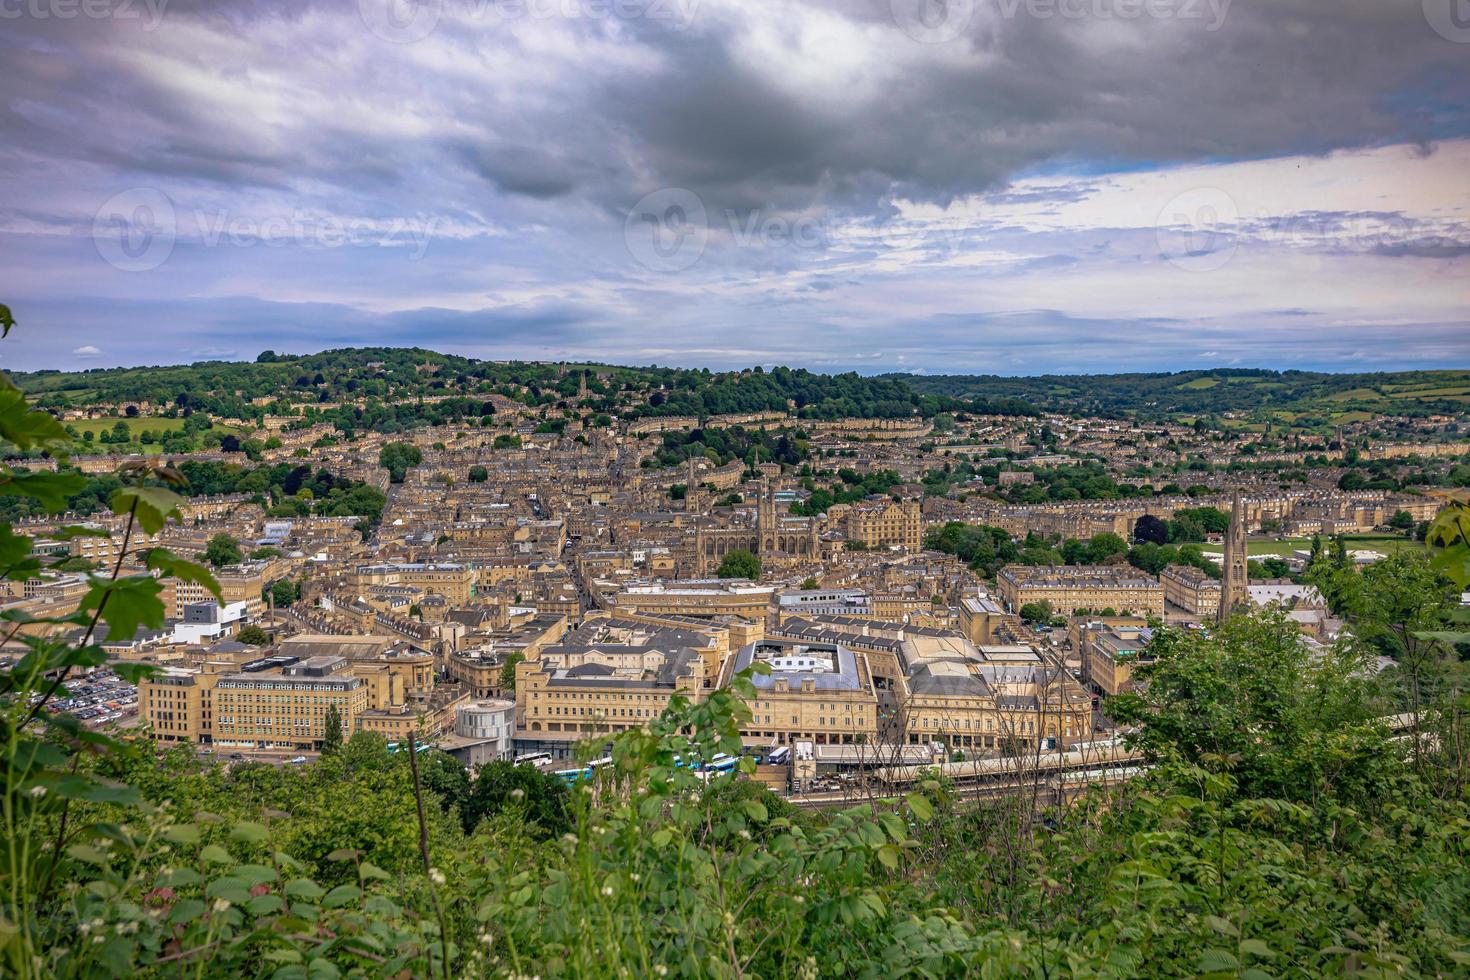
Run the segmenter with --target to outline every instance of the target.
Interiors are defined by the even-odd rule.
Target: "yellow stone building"
[[[879,502],[860,502],[851,506],[846,515],[846,528],[849,541],[861,541],[871,548],[880,548],[894,546],[913,551],[921,551],[923,529],[922,510],[919,501],[899,501],[886,500]]]
[[[1030,603],[1049,602],[1054,614],[1070,615],[1082,610],[1097,611],[1110,609],[1119,614],[1149,615],[1162,619],[1164,612],[1164,591],[1158,580],[1128,565],[1076,566],[1039,566],[1007,565],[997,572],[997,590],[1009,609],[1016,613]]]
[[[872,744],[878,739],[878,697],[866,654],[838,643],[769,638],[744,646],[728,661],[719,686],[727,686],[733,676],[759,662],[769,666],[770,673],[751,675],[757,693],[749,703],[753,715],[740,735],[747,745],[789,745],[800,739],[830,745]]]
[[[1159,579],[1163,589],[1166,603],[1179,608],[1204,620],[1214,618],[1219,608],[1221,592],[1221,583],[1198,568],[1182,565],[1169,565],[1160,574]]]

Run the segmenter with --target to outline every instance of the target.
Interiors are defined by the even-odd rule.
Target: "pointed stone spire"
[[[1244,514],[1239,491],[1232,493],[1230,522],[1224,545],[1222,585],[1217,621],[1222,622],[1249,602],[1247,585],[1249,580],[1247,546]]]

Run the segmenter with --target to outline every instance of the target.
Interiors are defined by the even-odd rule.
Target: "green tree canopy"
[[[754,580],[758,580],[761,573],[761,563],[759,557],[748,550],[742,549],[734,549],[724,556],[717,571],[717,576],[721,578],[738,578]]]

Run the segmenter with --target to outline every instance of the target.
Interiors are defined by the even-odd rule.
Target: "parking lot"
[[[106,668],[95,671],[83,678],[69,679],[66,685],[70,695],[53,703],[56,708],[69,713],[91,726],[98,726],[112,722],[119,722],[136,717],[138,709],[138,693],[136,688]]]

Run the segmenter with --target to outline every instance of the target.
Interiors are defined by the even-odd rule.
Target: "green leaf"
[[[175,904],[169,916],[169,921],[176,924],[190,921],[199,917],[205,911],[205,903],[197,899],[182,899]]]
[[[321,904],[328,908],[336,908],[347,904],[359,898],[362,893],[358,885],[344,884],[334,888],[325,895]]]
[[[907,828],[902,818],[890,810],[879,814],[878,821],[891,839],[896,842],[901,842],[907,838]]]
[[[79,611],[88,612],[100,609],[101,618],[108,624],[107,641],[132,638],[141,625],[156,629],[163,626],[165,610],[163,603],[157,597],[164,587],[151,575],[144,574],[121,577],[109,580],[93,577],[91,589],[78,605]]]
[[[160,670],[159,666],[144,663],[119,661],[112,664],[111,669],[122,679],[135,686],[142,680],[157,675]]]
[[[79,493],[86,488],[86,478],[79,473],[54,473],[48,472],[18,473],[4,466],[4,473],[0,480],[0,495],[29,497],[41,503],[48,512],[54,513],[66,510],[69,497]]]
[[[1264,941],[1257,939],[1247,939],[1241,941],[1238,945],[1240,953],[1246,953],[1261,958],[1271,958],[1274,954],[1270,947]]]
[[[169,517],[177,517],[183,500],[179,495],[167,489],[156,487],[125,487],[118,490],[111,499],[111,506],[115,514],[125,515],[131,511],[137,524],[147,533],[155,534],[165,526]]]
[[[763,823],[769,819],[768,809],[761,802],[754,800],[747,800],[744,804],[744,809],[747,816],[752,820],[761,823]]]
[[[1235,972],[1240,965],[1235,955],[1226,950],[1217,948],[1211,948],[1203,951],[1200,955],[1200,972]]]
[[[1233,923],[1226,919],[1213,915],[1204,915],[1203,920],[1210,928],[1216,932],[1224,935],[1235,936],[1239,936],[1239,930]]]
[[[880,862],[886,867],[890,869],[897,869],[899,865],[899,850],[892,844],[886,844],[877,849],[877,855]]]
[[[186,582],[200,584],[217,599],[221,599],[221,589],[217,580],[206,566],[174,556],[171,552],[164,548],[155,548],[148,551],[145,558],[146,567],[152,570],[161,572],[165,577],[170,577]]]
[[[6,377],[0,389],[0,439],[10,442],[22,449],[41,447],[52,447],[61,452],[70,446],[71,441],[63,426],[47,412],[31,411],[23,394]]]
[[[270,837],[267,828],[260,824],[248,821],[241,821],[234,826],[229,834],[231,839],[254,844],[259,844],[264,842]]]
[[[214,863],[229,863],[233,860],[229,853],[222,846],[215,844],[210,844],[201,849],[199,857],[204,861]]]
[[[933,806],[927,798],[919,794],[910,794],[904,799],[917,819],[926,822],[933,818]]]
[[[370,878],[384,880],[391,880],[392,875],[370,862],[363,861],[359,867],[359,873],[361,878],[366,879]]]
[[[320,899],[325,893],[325,889],[315,882],[309,879],[298,878],[289,880],[284,887],[285,894],[292,898],[313,901]]]

